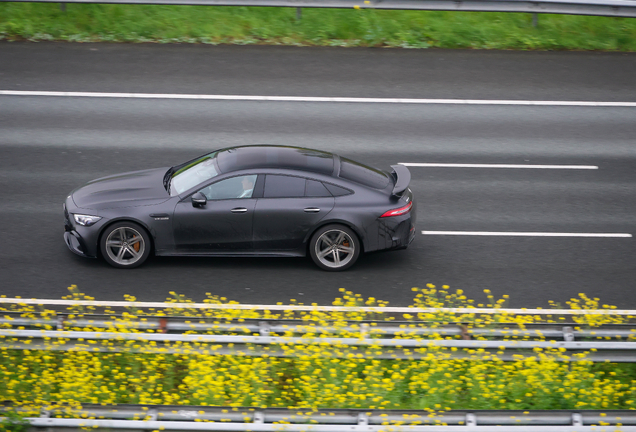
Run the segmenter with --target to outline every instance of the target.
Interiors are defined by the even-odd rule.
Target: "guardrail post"
[[[302,8],[298,7],[296,9],[296,20],[299,21],[301,20],[302,16]]]
[[[360,338],[363,339],[367,339],[369,333],[370,327],[368,323],[364,323],[360,325]]]
[[[471,336],[469,333],[468,327],[466,325],[462,324],[458,325],[459,329],[460,329],[461,335],[462,340],[471,340]]]
[[[270,324],[264,321],[260,321],[258,325],[259,325],[259,332],[260,336],[269,336],[271,331],[271,327]]]
[[[535,29],[538,25],[538,15],[537,13],[533,13],[532,16],[532,24]]]
[[[260,411],[255,411],[253,415],[253,423],[260,424],[264,423],[265,419],[264,413]]]
[[[64,330],[65,322],[65,316],[61,316],[63,315],[57,317],[57,322],[56,324],[57,330]]]
[[[466,426],[476,426],[477,424],[477,422],[476,415],[472,413],[467,413],[466,416]]]
[[[167,333],[168,329],[168,322],[167,318],[163,317],[159,319],[159,332],[163,333]]]
[[[564,341],[569,342],[575,341],[574,340],[574,335],[572,327],[563,327],[563,335]]]
[[[359,413],[357,418],[357,422],[358,426],[367,426],[369,421],[369,418],[367,414],[365,413]]]
[[[572,416],[572,425],[575,426],[583,426],[583,424],[582,415],[579,413],[573,413]]]
[[[50,412],[48,409],[44,408],[42,408],[40,412],[40,418],[44,418],[46,419],[50,418]],[[53,432],[53,428],[49,427],[48,427],[44,429],[44,432]]]
[[[62,12],[66,12],[66,3],[60,3],[60,9]]]

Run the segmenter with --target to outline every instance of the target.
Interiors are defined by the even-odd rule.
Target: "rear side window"
[[[341,158],[341,163],[339,177],[370,187],[377,189],[383,189],[387,187],[389,183],[389,178],[384,172],[367,166],[346,158]]]
[[[303,197],[305,193],[305,179],[297,177],[278,175],[266,175],[263,197],[266,198],[284,198]]]
[[[326,183],[324,185],[334,197],[337,197],[351,194],[352,192],[349,190],[332,184]]]
[[[307,179],[306,182],[305,197],[332,197],[332,195],[322,182]]]

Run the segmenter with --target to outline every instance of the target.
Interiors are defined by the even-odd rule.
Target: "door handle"
[[[313,207],[309,207],[304,209],[304,212],[312,213],[316,213],[320,211],[320,208]]]
[[[232,211],[230,212],[235,213],[243,213],[247,212],[247,209],[245,208],[235,208],[230,210]]]

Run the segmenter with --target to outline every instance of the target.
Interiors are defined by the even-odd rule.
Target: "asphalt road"
[[[599,170],[494,169],[412,167],[412,186],[419,204],[417,230],[636,233],[636,108],[353,104],[335,103],[155,100],[0,96],[0,245],[0,295],[59,299],[71,284],[97,299],[118,300],[129,293],[141,300],[164,300],[172,290],[199,301],[208,293],[247,303],[269,304],[293,299],[306,303],[330,304],[341,287],[399,305],[411,304],[412,288],[430,283],[464,290],[468,296],[484,301],[483,289],[490,289],[497,296],[510,294],[512,307],[546,306],[549,299],[562,303],[582,292],[622,308],[636,308],[635,238],[476,237],[419,235],[407,251],[364,255],[350,271],[333,274],[320,271],[308,259],[238,258],[155,258],[137,270],[124,271],[111,268],[101,261],[82,259],[68,251],[62,239],[63,226],[61,204],[70,190],[93,178],[124,171],[175,164],[213,149],[235,144],[276,143],[325,149],[383,168],[399,162],[478,163],[595,165]],[[534,53],[425,50],[322,49],[312,48],[0,43],[0,90],[27,90],[269,95],[613,101],[636,101],[636,54]]]

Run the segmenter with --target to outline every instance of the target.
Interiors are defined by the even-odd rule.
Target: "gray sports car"
[[[176,166],[124,173],[94,180],[75,190],[68,196],[64,205],[65,225],[64,239],[71,251],[85,257],[102,257],[114,267],[133,268],[142,264],[151,254],[166,256],[310,256],[320,268],[330,271],[345,270],[355,263],[361,252],[405,249],[415,237],[416,205],[409,187],[410,173],[406,167],[394,164],[391,172],[376,169],[331,153],[304,148],[268,145],[255,145],[222,149]]]

